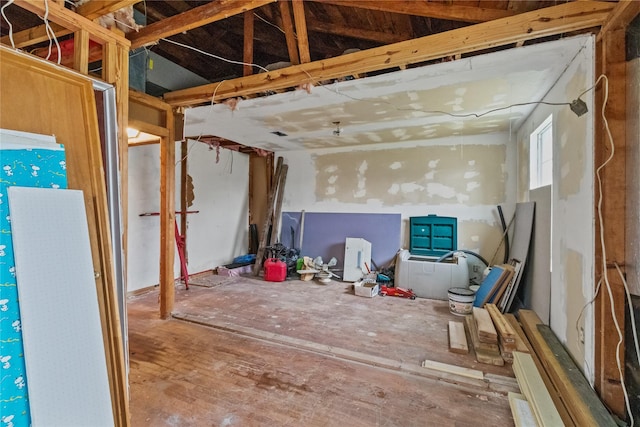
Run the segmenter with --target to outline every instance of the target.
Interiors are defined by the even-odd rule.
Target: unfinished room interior
[[[640,0],[493,0],[3,0],[0,4],[0,426],[631,426],[640,423],[640,265]]]

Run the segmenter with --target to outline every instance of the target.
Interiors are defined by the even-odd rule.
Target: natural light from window
[[[534,189],[552,184],[553,168],[553,155],[552,157],[553,147],[552,114],[530,135],[530,189]]]

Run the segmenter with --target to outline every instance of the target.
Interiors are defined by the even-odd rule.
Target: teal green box
[[[429,216],[410,217],[410,243],[409,252],[413,255],[436,256],[441,256],[449,252],[457,249],[457,218],[453,217],[446,217],[434,215],[427,215]]]

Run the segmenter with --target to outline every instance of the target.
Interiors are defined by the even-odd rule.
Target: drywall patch
[[[318,201],[335,201],[347,203],[365,203],[375,199],[387,207],[405,204],[448,204],[463,203],[469,205],[482,205],[503,203],[506,196],[506,174],[504,166],[506,159],[506,146],[498,144],[480,145],[412,147],[406,148],[321,154],[314,157],[317,172],[316,195]]]
[[[583,294],[583,255],[571,249],[567,249],[564,254],[564,272],[566,287],[566,332],[565,330],[566,342],[565,344],[575,360],[584,360],[584,345],[581,341],[580,332],[580,328],[584,328],[584,316],[576,326],[585,298]],[[562,335],[556,332],[556,333],[562,341]]]
[[[489,223],[482,221],[458,221],[458,248],[473,251],[484,257],[489,262],[491,262],[491,258],[500,244],[502,234],[498,225]],[[497,253],[494,263],[502,264],[503,258],[503,251],[504,245],[501,245],[501,249]],[[469,262],[474,257],[469,255]]]
[[[585,150],[587,137],[586,132],[585,117],[578,118],[569,108],[562,108],[558,112],[553,124],[558,129],[554,133],[559,139],[559,162],[560,167],[559,176],[559,197],[564,200],[571,196],[579,193],[585,173],[585,161],[586,155]],[[575,74],[567,86],[565,92],[566,99],[572,99],[576,93],[582,92],[586,84],[586,72],[580,68]]]

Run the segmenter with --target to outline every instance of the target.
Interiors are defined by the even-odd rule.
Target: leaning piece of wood
[[[500,351],[497,344],[490,344],[479,342],[478,333],[474,316],[472,315],[468,315],[464,318],[469,331],[469,335],[475,352],[476,360],[480,363],[502,366],[504,365],[504,361],[500,354]]]
[[[517,352],[513,353],[514,359],[513,369],[521,389],[524,395],[529,402],[538,425],[542,427],[552,427],[563,426],[564,424],[549,393],[541,376],[530,354]]]
[[[478,333],[479,340],[482,342],[492,344],[497,344],[498,342],[497,332],[490,316],[486,309],[483,308],[473,307],[473,315],[476,321]]]
[[[508,395],[509,402],[514,422],[517,427],[537,427],[536,421],[529,403],[523,395],[518,393],[509,392]]]
[[[515,273],[512,265],[506,264],[502,264],[501,266],[504,270],[503,276],[502,274],[498,287],[495,292],[487,302],[488,303],[497,303],[499,302],[512,281]]]
[[[265,251],[268,244],[268,230],[271,223],[273,210],[281,173],[283,161],[283,157],[278,157],[276,169],[272,182],[272,186],[269,192],[267,206],[267,213],[261,232],[261,236],[253,271],[254,276],[258,276],[262,266],[262,259],[264,256]]]
[[[456,353],[467,354],[469,351],[468,345],[466,337],[464,324],[462,322],[454,321],[449,321],[448,327],[449,341],[449,351]]]
[[[573,422],[578,425],[616,426],[615,422],[580,370],[575,364],[563,345],[548,326],[544,325],[536,313],[530,310],[520,310],[519,314],[524,330],[542,365],[560,396]]]

